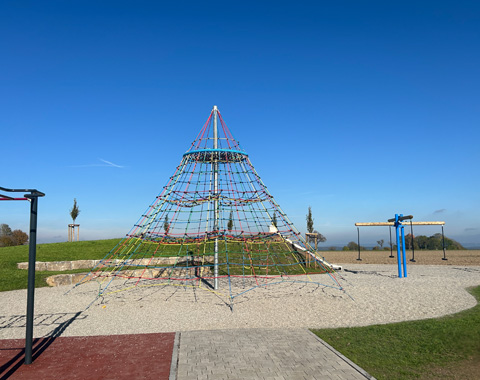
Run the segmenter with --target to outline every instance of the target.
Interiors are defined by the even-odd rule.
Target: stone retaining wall
[[[79,273],[75,274],[63,274],[51,276],[46,278],[46,282],[49,286],[53,287],[67,285],[71,285],[79,283],[87,274],[88,273]]]
[[[67,261],[45,262],[37,261],[35,265],[36,271],[63,271],[79,269],[88,269],[93,268],[99,264],[102,260],[78,260],[74,261]],[[187,258],[189,256],[182,256],[179,261],[179,257],[166,257],[126,260],[119,259],[111,260],[106,260],[102,265],[111,266],[119,266],[130,265],[134,266],[169,265],[173,265]],[[213,256],[200,256],[202,257],[193,256],[193,260],[196,262],[201,262],[202,260],[211,261],[213,260]],[[28,270],[28,262],[17,263],[17,268],[19,269]]]
[[[206,277],[211,276],[212,272],[211,268],[207,267],[189,267],[187,268],[174,268],[176,269],[164,268],[160,269],[156,268],[151,268],[127,270],[116,273],[119,277],[125,278],[129,277],[134,278],[149,279],[174,277],[175,278],[192,278],[206,276]],[[75,274],[62,274],[50,276],[45,279],[47,283],[50,287],[69,285],[73,285],[79,283],[89,273],[79,273]],[[111,272],[100,272],[99,274],[92,277],[91,279],[108,277],[112,277]]]
[[[67,261],[45,262],[37,261],[35,264],[35,271],[62,271],[80,269],[87,269],[95,267],[101,260],[77,260],[75,261]],[[17,268],[19,269],[28,270],[28,262],[17,263]]]

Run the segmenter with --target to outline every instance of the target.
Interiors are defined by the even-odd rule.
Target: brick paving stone
[[[239,329],[235,330],[191,331],[181,333],[178,355],[178,363],[177,380],[226,379],[280,380],[289,379],[335,379],[340,380],[373,378],[367,374],[331,349],[319,339],[306,329]]]

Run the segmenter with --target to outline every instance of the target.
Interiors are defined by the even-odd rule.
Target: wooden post
[[[69,224],[68,227],[68,242],[72,242],[75,241],[75,227],[78,227],[77,234],[77,241],[79,241],[79,224]]]
[[[306,240],[308,244],[309,238],[309,237],[313,237],[314,239],[315,255],[317,254],[318,246],[318,233],[308,233],[307,231],[306,236]],[[309,254],[308,257],[308,259],[306,259],[306,265],[309,266],[310,266],[312,259]],[[317,260],[314,260],[314,267],[317,268],[318,266]]]

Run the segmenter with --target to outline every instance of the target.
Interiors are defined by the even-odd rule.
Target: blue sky
[[[73,197],[78,199],[82,239],[123,237],[169,179],[216,103],[231,131],[239,141],[272,194],[302,233],[308,206],[312,207],[316,228],[328,238],[326,245],[344,244],[356,238],[355,221],[385,221],[396,213],[413,214],[416,220],[446,220],[445,233],[463,243],[480,243],[480,152],[480,6],[475,1],[244,1],[240,2],[212,1],[5,1],[0,4],[0,120],[2,164],[0,186],[14,188],[37,188],[47,194],[39,203],[39,242],[65,241]],[[0,223],[27,230],[29,209],[26,202],[1,202]],[[365,244],[388,238],[388,229],[362,230]],[[440,230],[426,227],[414,232],[429,235]]]

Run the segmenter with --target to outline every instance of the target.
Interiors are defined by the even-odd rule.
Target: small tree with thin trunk
[[[227,226],[228,230],[231,232],[233,228],[234,225],[233,220],[233,211],[231,211],[229,216],[229,220]]]
[[[277,221],[276,212],[274,212],[272,220],[272,225],[275,225],[273,226],[277,227]]]
[[[307,226],[307,232],[312,235],[307,235],[307,241],[311,243],[313,242],[315,245],[315,249],[317,249],[317,243],[320,242],[325,242],[326,238],[321,234],[318,231],[314,230],[314,219],[312,215],[311,206],[308,207],[308,212],[306,216]]]
[[[78,207],[77,202],[75,197],[74,199],[74,203],[72,208],[70,211],[70,215],[72,219],[73,223],[74,224],[80,212],[80,210]]]
[[[308,213],[306,216],[307,225],[307,229],[308,233],[313,233],[314,231],[314,220],[312,214],[311,208],[309,205],[308,209]]]
[[[167,235],[169,231],[170,227],[168,215],[165,218],[165,220],[163,226],[166,236]]]

